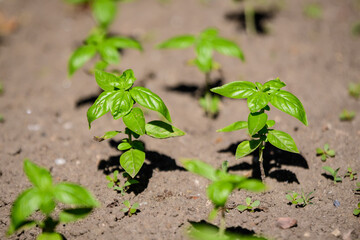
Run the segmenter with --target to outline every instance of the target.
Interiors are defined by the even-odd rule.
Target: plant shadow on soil
[[[256,233],[254,231],[243,228],[239,226],[235,227],[230,227],[225,229],[226,233],[235,234],[237,234],[243,236],[245,239],[246,237],[247,236],[252,236]],[[217,232],[219,231],[219,227],[213,224],[209,223],[204,220],[202,220],[198,222],[193,221],[189,221],[190,224],[195,228],[199,228],[204,227],[209,228],[215,230],[215,232]]]
[[[308,164],[306,160],[301,154],[297,154],[281,150],[273,146],[269,143],[266,143],[263,155],[263,160],[265,175],[275,179],[279,182],[285,182],[292,183],[294,182],[300,184],[295,174],[290,171],[285,169],[281,169],[282,165],[287,165],[301,167],[305,169],[309,168]],[[252,178],[261,179],[260,167],[258,159],[259,159],[259,154],[257,150],[256,150],[250,154],[252,157],[252,164],[244,162],[233,166],[229,166],[228,170],[252,170]],[[230,144],[227,148],[217,151],[221,153],[229,152],[235,155],[237,147],[242,141],[236,143]],[[276,170],[271,171],[274,167]]]
[[[266,22],[274,18],[276,13],[276,9],[270,8],[272,9],[264,10],[256,10],[255,8],[254,18],[256,34],[265,35],[269,32],[266,26]],[[225,19],[231,22],[235,22],[237,25],[237,29],[240,31],[245,31],[246,29],[245,14],[244,10],[240,10],[238,11],[234,11],[230,12],[225,15]]]
[[[152,176],[155,169],[157,169],[160,171],[174,171],[176,170],[185,171],[185,169],[177,165],[175,159],[172,158],[164,154],[155,151],[145,150],[146,159],[143,165],[135,178],[139,183],[130,186],[128,192],[132,192],[137,195],[145,190],[148,186],[149,180]],[[121,173],[125,171],[120,167],[120,161],[119,161],[121,154],[109,157],[107,160],[101,160],[98,165],[98,170],[102,170],[105,175],[108,175],[112,173],[117,170]],[[111,146],[117,149],[117,147],[120,142],[115,141],[110,139],[109,143]],[[145,144],[143,143],[146,148]]]

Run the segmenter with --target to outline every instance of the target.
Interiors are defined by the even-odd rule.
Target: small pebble
[[[310,237],[311,236],[309,232],[305,232],[304,235],[304,237]]]
[[[71,129],[72,127],[73,129],[73,125],[72,122],[67,122],[63,124],[63,128],[67,130]]]
[[[26,114],[28,114],[28,115],[32,113],[32,110],[30,109],[26,109]]]
[[[66,162],[66,160],[62,158],[59,158],[55,159],[55,164],[58,165],[64,165]]]
[[[330,233],[336,237],[338,237],[342,234],[341,233],[339,229],[336,229],[332,232]]]
[[[289,217],[281,217],[277,219],[277,223],[276,224],[279,228],[284,229],[288,229],[292,227],[295,227],[297,224],[297,220]]]
[[[340,206],[340,202],[338,200],[334,200],[333,203],[333,204],[335,207],[339,207]]]
[[[30,124],[27,126],[28,130],[33,131],[39,131],[41,127],[40,126],[39,124]]]

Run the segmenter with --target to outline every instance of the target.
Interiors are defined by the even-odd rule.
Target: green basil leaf
[[[85,45],[87,46],[82,46],[75,50],[71,56],[68,63],[68,74],[70,78],[80,67],[81,67],[88,61],[95,56],[96,52],[96,47],[92,45]]]
[[[268,133],[267,138],[270,143],[276,147],[283,150],[295,153],[299,153],[299,150],[298,150],[294,141],[290,135],[284,132],[276,130],[270,130]]]
[[[127,90],[131,88],[136,80],[133,70],[129,69],[128,69],[124,71],[120,77],[119,76],[120,83],[119,87],[125,90]]]
[[[299,99],[294,95],[289,92],[282,90],[280,90],[270,95],[270,102],[273,106],[286,113],[296,118],[301,121],[304,125],[308,125],[307,117],[303,106]]]
[[[113,74],[109,73],[99,70],[95,70],[95,79],[100,88],[101,88],[105,91],[113,91],[117,88],[120,88],[120,84],[118,80],[118,77]]]
[[[63,238],[59,233],[53,232],[44,232],[40,234],[36,239],[37,240],[63,240]]]
[[[256,92],[247,99],[247,102],[249,109],[252,113],[257,112],[264,108],[268,104],[269,100],[270,99],[268,94],[264,92]]]
[[[94,0],[92,6],[93,15],[94,15],[97,21],[101,26],[106,28],[114,19],[116,15],[117,9],[117,7],[115,1],[111,0]]]
[[[124,170],[133,178],[134,178],[141,168],[145,160],[145,153],[142,151],[135,149],[131,149],[121,155],[120,159],[120,163]]]
[[[276,78],[276,79],[268,81],[269,82],[264,83],[264,86],[263,84],[264,89],[269,88],[269,91],[267,92],[271,93],[282,88],[286,86],[287,85],[278,78]]]
[[[79,220],[85,218],[92,210],[92,208],[76,208],[74,209],[66,209],[60,212],[59,217],[59,221],[62,223],[67,223]]]
[[[105,140],[110,139],[114,137],[118,134],[122,132],[119,131],[110,131],[106,132],[102,137],[95,136],[94,138],[95,140],[100,142]]]
[[[117,148],[119,149],[117,150],[123,151],[127,150],[133,147],[132,146],[131,144],[127,142],[122,142],[124,143],[120,143]]]
[[[168,110],[166,106],[160,97],[154,93],[150,91],[150,90],[143,87],[135,87],[129,90],[132,97],[136,102],[142,106],[151,110],[156,111],[163,115],[169,122],[171,122],[171,118]]]
[[[145,149],[144,145],[141,141],[135,140],[136,141],[132,141],[131,144],[132,148],[137,149],[141,151],[144,151]]]
[[[258,192],[263,191],[267,188],[266,187],[260,180],[254,179],[247,179],[241,182],[237,185],[237,188],[242,189],[244,189],[249,191]]]
[[[40,210],[46,215],[50,214],[55,209],[56,205],[53,199],[54,198],[53,194],[51,190],[43,190],[45,191],[41,191],[40,193],[42,200],[41,207],[40,205]]]
[[[234,185],[228,182],[224,181],[216,181],[214,182],[208,186],[207,190],[207,194],[208,198],[212,201],[216,208],[217,207],[221,207],[225,206],[226,203],[229,196],[233,190],[234,189]]]
[[[29,216],[40,208],[42,201],[42,197],[38,188],[30,188],[21,193],[17,198],[13,204],[11,210],[11,224],[9,230],[9,234],[11,234],[18,229],[28,222],[27,219]]]
[[[248,127],[248,123],[245,121],[239,121],[235,122],[221,129],[216,130],[216,132],[227,132],[236,131],[242,129],[244,129]]]
[[[206,163],[196,159],[182,159],[181,162],[185,169],[191,172],[206,178],[212,181],[216,181],[218,179],[217,174],[217,170],[215,169],[210,165]]]
[[[26,174],[31,183],[35,186],[41,189],[44,189],[48,188],[52,186],[52,178],[49,171],[44,168],[42,168],[35,164],[30,161],[29,159],[25,159],[24,164],[24,171]]]
[[[145,125],[146,133],[147,135],[152,137],[161,139],[185,135],[185,132],[169,124],[162,121],[151,121]]]
[[[161,49],[162,48],[186,48],[194,44],[194,43],[196,39],[194,36],[190,35],[181,35],[183,36],[178,36],[171,38],[160,44],[157,47]]]
[[[72,183],[67,183],[63,182],[56,185],[55,184],[54,191],[54,195],[55,199],[62,203],[67,204],[78,206],[91,207],[95,207],[99,205],[99,204],[89,191],[83,187],[80,186]]]
[[[106,62],[102,60],[98,61],[97,61],[94,67],[94,70],[99,70],[103,71],[107,68],[109,64]]]
[[[273,120],[267,120],[266,123],[267,127],[269,128],[275,125],[275,121]]]
[[[268,117],[266,113],[262,113],[258,112],[256,113],[250,113],[248,117],[248,129],[249,133],[251,136],[258,132],[260,130],[266,125],[267,119]]]
[[[243,205],[238,205],[237,208],[240,212],[242,212],[247,209],[247,206]]]
[[[110,45],[105,43],[103,43],[99,45],[98,50],[100,54],[102,59],[106,62],[110,64],[118,64],[120,61],[120,55],[117,49]]]
[[[242,51],[237,44],[229,40],[222,38],[218,37],[212,40],[212,45],[215,50],[222,54],[229,56],[237,57],[243,61],[245,60],[244,55]]]
[[[128,114],[131,110],[133,106],[133,100],[129,92],[128,91],[120,90],[114,93],[112,97],[112,102],[110,106],[110,109],[114,119],[116,120]]]
[[[207,41],[211,40],[217,36],[218,34],[218,30],[215,28],[209,28],[205,29],[205,30],[201,32],[200,37],[202,40],[206,40]]]
[[[251,140],[249,141],[244,141],[239,144],[236,150],[236,159],[238,159],[245,156],[249,154],[258,148],[261,142],[261,140]]]
[[[137,49],[141,51],[142,51],[142,47],[140,43],[137,41],[133,39],[124,37],[114,37],[107,39],[105,42],[109,44],[118,49],[122,49],[129,48]]]
[[[133,108],[128,114],[123,117],[123,121],[126,126],[127,127],[132,131],[140,135],[144,135],[145,133],[145,118],[142,110],[141,109],[136,107],[137,108]]]
[[[239,99],[243,98],[247,98],[257,92],[255,84],[251,82],[243,81],[236,81],[224,85],[219,87],[212,88],[210,91],[226,97]]]
[[[201,41],[196,44],[196,52],[197,58],[195,59],[195,63],[201,71],[205,72],[209,72],[212,68],[213,63],[212,56],[212,48],[211,44],[207,41]]]
[[[95,120],[99,118],[105,114],[110,110],[110,108],[112,101],[111,101],[115,92],[115,91],[110,92],[106,91],[102,93],[101,93],[92,106],[88,109],[87,113],[87,117],[89,125],[89,128],[91,128],[91,123]]]
[[[328,172],[333,176],[334,176],[335,172],[335,170],[328,166],[323,166],[322,169]]]

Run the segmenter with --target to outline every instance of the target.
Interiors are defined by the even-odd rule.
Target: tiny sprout
[[[350,97],[351,96],[357,99],[360,97],[360,83],[354,84],[356,83],[350,83],[348,89]],[[359,32],[360,30],[360,22],[359,24]]]
[[[342,182],[342,178],[339,176],[337,176],[337,174],[340,168],[338,168],[335,170],[332,168],[328,166],[324,166],[322,169],[329,173],[330,173],[330,174],[333,178],[334,184],[336,184],[338,182]]]
[[[331,157],[335,157],[335,151],[331,149],[330,150],[329,144],[325,144],[323,148],[324,149],[318,148],[317,147],[316,152],[317,156],[321,156],[321,160],[325,162],[327,158]]]
[[[356,180],[357,178],[357,172],[354,172],[351,167],[348,167],[347,172],[344,177],[349,177],[351,181]]]
[[[353,24],[352,30],[352,34],[355,36],[360,36],[360,22],[357,22]]]
[[[355,191],[355,194],[360,194],[360,182],[357,182],[356,184],[357,188],[353,191]]]
[[[360,201],[357,205],[357,208],[354,209],[353,214],[353,215],[358,216],[360,215]]]
[[[124,197],[125,193],[132,184],[135,184],[140,183],[136,180],[131,178],[131,177],[128,173],[124,172],[122,176],[128,180],[122,186],[120,185],[120,181],[117,176],[118,176],[118,170],[117,170],[113,172],[113,177],[109,176],[106,176],[106,177],[109,182],[107,186],[109,187],[107,188],[111,188],[114,190],[119,191]]]
[[[139,207],[139,203],[135,202],[132,206],[128,200],[125,201],[123,203],[126,207],[127,208],[123,208],[122,211],[128,214],[130,218],[134,213],[136,213],[137,212]]]
[[[342,121],[349,121],[353,120],[356,114],[355,111],[349,111],[346,109],[344,109],[339,116],[339,119]]]
[[[320,19],[322,17],[323,13],[322,7],[318,4],[316,3],[313,3],[306,5],[304,9],[304,14],[308,17],[314,19]]]
[[[314,197],[310,195],[312,195],[314,191],[310,192],[306,194],[302,191],[301,195],[294,191],[293,192],[289,192],[286,196],[286,197],[289,201],[292,204],[300,207],[304,207],[307,205],[313,204],[312,201]]]
[[[246,201],[246,205],[241,205],[241,204],[237,206],[237,209],[241,212],[245,211],[246,210],[250,210],[248,211],[254,212],[255,209],[260,205],[260,201],[258,200],[253,201],[255,202],[251,202],[252,199],[249,197],[247,197],[245,203]]]

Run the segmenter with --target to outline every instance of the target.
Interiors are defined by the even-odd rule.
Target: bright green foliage
[[[245,203],[246,201],[246,205],[241,205],[241,204],[237,206],[237,209],[241,212],[245,211],[246,210],[253,212],[254,212],[255,209],[260,205],[260,201],[258,200],[256,200],[252,202],[252,199],[249,197],[247,197]]]
[[[135,202],[132,206],[128,200],[125,201],[123,203],[126,207],[121,210],[126,213],[127,213],[130,218],[136,211],[137,211],[139,207],[139,203]]]
[[[92,32],[83,45],[76,49],[71,56],[68,63],[68,74],[70,77],[80,68],[87,62],[91,59],[98,53],[100,54],[101,60],[95,64],[95,69],[103,70],[110,64],[117,64],[120,62],[120,58],[119,49],[133,48],[142,51],[142,47],[140,43],[136,40],[124,37],[107,37],[106,33],[103,29],[97,28],[92,31]]]
[[[356,180],[357,178],[357,172],[354,172],[351,167],[348,167],[347,170],[347,172],[344,177],[349,177],[351,181]]]
[[[29,160],[25,158],[24,165],[24,171],[33,186],[20,194],[15,201],[11,209],[11,223],[7,233],[10,235],[26,226],[27,227],[38,225],[42,229],[43,233],[39,235],[37,239],[62,239],[62,236],[54,231],[56,226],[60,223],[66,223],[78,220],[84,218],[91,212],[93,208],[98,206],[99,204],[91,194],[84,188],[76,184],[63,182],[56,184],[54,184],[49,171],[33,163]],[[54,210],[57,202],[64,204],[71,205],[71,208],[61,210],[58,216],[58,220],[54,220],[52,216]],[[41,221],[32,220],[28,218],[39,209],[46,217]]]
[[[225,207],[227,200],[229,196],[234,190],[239,189],[243,189],[256,192],[265,190],[265,185],[258,180],[254,179],[249,179],[243,176],[236,175],[227,173],[227,168],[226,163],[223,163],[221,170],[213,168],[212,166],[199,160],[195,159],[183,159],[182,163],[185,169],[191,172],[206,178],[210,180],[211,182],[207,189],[207,195],[209,199],[213,204],[214,208],[209,215],[209,219],[211,220],[215,218],[220,211],[221,213],[221,223],[220,230],[216,232],[220,235],[219,239],[226,239],[228,238],[223,238],[225,230]]]
[[[3,84],[0,82],[0,94],[2,94],[4,90]]]
[[[355,193],[360,193],[360,182],[357,182],[356,184],[357,188],[355,189]]]
[[[315,3],[311,3],[311,4],[306,5],[304,9],[304,13],[307,17],[315,19],[319,19],[322,18],[323,12],[322,8],[319,4]]]
[[[312,204],[313,204],[312,201],[314,197],[310,195],[314,194],[313,193],[313,191],[306,194],[302,191],[302,193],[300,194],[296,193],[298,192],[292,191],[294,192],[290,192],[286,195],[287,201],[288,199],[290,203],[297,206],[304,207],[307,205]]]
[[[144,163],[145,157],[144,147],[143,143],[132,138],[138,138],[142,135],[147,135],[156,138],[166,138],[184,135],[186,133],[166,122],[160,121],[153,121],[146,123],[143,111],[133,104],[137,103],[143,107],[160,113],[167,121],[171,122],[171,118],[168,109],[160,97],[148,89],[143,87],[132,87],[136,79],[132,70],[130,69],[125,71],[120,75],[111,74],[100,70],[95,70],[95,78],[97,83],[103,91],[98,97],[92,106],[88,109],[87,116],[90,129],[92,122],[110,111],[115,120],[122,118],[123,122],[126,127],[125,131],[111,131],[100,137],[95,138],[100,141],[114,137],[119,133],[124,133],[128,136],[122,140],[118,147],[119,151],[125,151],[120,158],[120,164],[129,175],[134,178]]]
[[[213,96],[211,93],[207,92],[204,96],[199,99],[199,103],[202,108],[208,113],[211,115],[215,115],[219,112],[219,108],[220,98],[217,96]]]
[[[348,89],[350,96],[351,96],[357,99],[360,97],[360,83],[350,83]]]
[[[123,177],[127,179],[123,185],[120,184],[120,180],[118,178],[118,170],[117,170],[113,172],[113,177],[109,176],[106,176],[106,178],[109,182],[107,186],[109,187],[107,188],[111,188],[114,190],[118,191],[124,196],[129,187],[133,184],[136,184],[140,182],[135,179],[132,179],[130,175],[127,173],[123,173]]]
[[[317,156],[321,156],[321,160],[324,162],[325,162],[327,158],[331,157],[335,157],[335,151],[332,149],[330,149],[329,144],[326,143],[323,148],[324,149],[318,148],[316,148],[316,152]]]
[[[360,201],[357,205],[357,208],[354,209],[353,214],[353,215],[358,216],[360,215]]]
[[[354,111],[349,111],[346,109],[344,109],[339,116],[339,119],[342,121],[349,121],[353,120],[356,114]]]
[[[266,142],[270,142],[274,146],[283,150],[295,153],[300,153],[294,141],[290,135],[284,132],[272,129],[269,129],[275,124],[275,120],[269,120],[266,111],[270,111],[269,103],[280,110],[296,118],[305,125],[308,125],[306,114],[303,105],[297,97],[289,92],[281,89],[286,86],[278,77],[263,84],[243,81],[232,82],[219,87],[213,88],[210,90],[213,92],[229,98],[241,99],[243,98],[247,99],[247,104],[250,111],[247,121],[240,121],[233,123],[226,127],[218,130],[220,132],[224,132],[235,131],[246,128],[251,137],[251,141],[244,141],[238,145],[236,152],[236,160],[247,155],[259,148],[260,156],[259,162],[262,162],[262,153]]]
[[[214,28],[209,28],[201,32],[199,36],[187,35],[183,35],[174,37],[158,45],[158,48],[164,49],[165,48],[186,48],[194,45],[196,56],[194,63],[201,71],[206,73],[211,71],[214,67],[213,55],[213,51],[216,51],[222,54],[238,58],[243,61],[245,60],[243,53],[236,43],[224,38],[218,36],[218,30]]]
[[[329,173],[330,173],[330,174],[333,178],[334,183],[336,184],[338,182],[342,182],[342,178],[339,176],[337,176],[337,174],[340,168],[338,168],[335,170],[332,168],[328,166],[324,166],[323,168],[322,166],[322,169]]]

